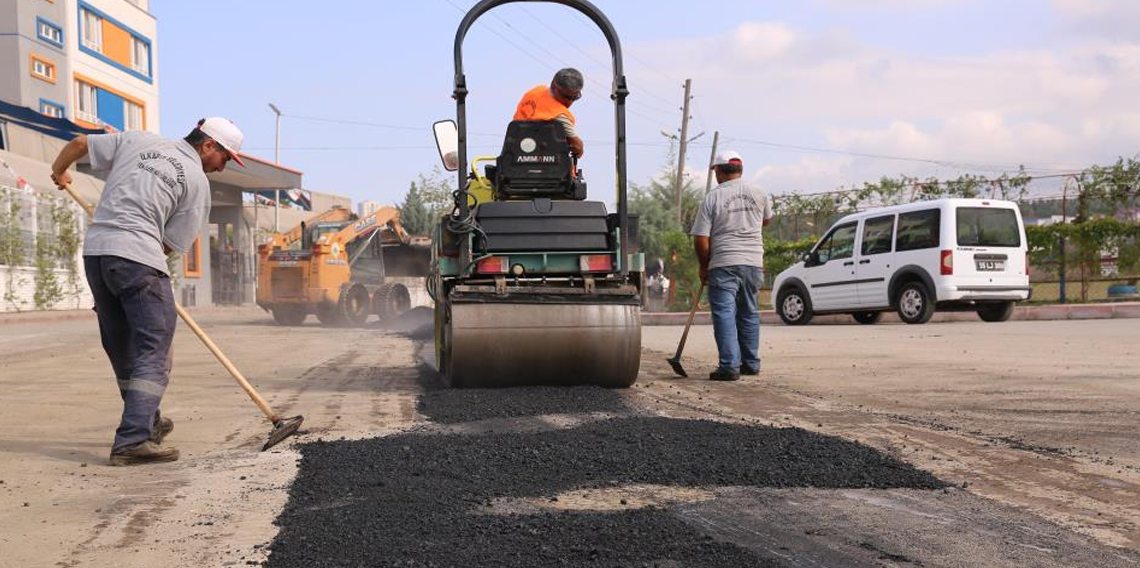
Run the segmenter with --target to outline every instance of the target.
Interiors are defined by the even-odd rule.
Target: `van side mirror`
[[[816,266],[820,264],[820,258],[818,252],[814,251],[810,251],[802,254],[801,257],[806,267]]]
[[[459,169],[458,156],[458,133],[456,123],[452,120],[444,120],[433,123],[433,131],[440,156],[446,171],[455,171]]]

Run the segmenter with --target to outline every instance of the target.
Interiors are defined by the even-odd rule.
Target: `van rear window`
[[[960,207],[956,209],[957,221],[957,245],[962,246],[999,247],[1019,247],[1021,243],[1020,238],[1020,232],[1015,212],[1011,209],[1001,208],[971,207]]]
[[[940,209],[929,209],[925,210],[899,214],[898,228],[895,251],[904,251],[938,247],[940,243]]]

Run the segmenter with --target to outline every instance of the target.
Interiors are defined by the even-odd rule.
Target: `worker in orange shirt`
[[[576,119],[569,109],[573,102],[581,98],[581,92],[584,85],[583,75],[577,69],[565,68],[557,72],[549,85],[540,85],[526,92],[518,104],[513,120],[556,120],[562,124],[572,153],[576,159],[580,159],[584,153],[584,145],[576,129]]]

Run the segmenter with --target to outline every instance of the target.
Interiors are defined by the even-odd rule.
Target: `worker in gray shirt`
[[[84,263],[87,280],[95,302],[102,342],[115,374],[124,408],[111,450],[110,465],[130,465],[177,460],[178,450],[161,444],[173,428],[173,422],[160,414],[159,407],[170,377],[168,358],[176,324],[175,306],[166,255],[189,250],[208,216],[211,202],[207,173],[222,171],[231,158],[244,166],[238,154],[244,135],[226,118],[204,118],[185,139],[171,140],[149,132],[132,132],[76,137],[64,147],[52,165],[52,180],[61,188],[72,183],[68,168],[82,157],[88,156],[93,170],[109,172],[95,214],[84,241]]]
[[[742,180],[743,162],[739,154],[732,151],[724,151],[715,156],[713,166],[718,186],[705,196],[692,229],[695,251],[699,261],[701,282],[707,284],[715,337],[719,354],[718,368],[709,375],[711,380],[738,381],[740,374],[757,375],[760,370],[759,346],[760,324],[757,308],[757,293],[762,283],[763,253],[762,227],[769,224],[773,216],[770,200],[764,191]]]

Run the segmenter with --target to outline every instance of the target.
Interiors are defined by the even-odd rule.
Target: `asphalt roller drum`
[[[562,386],[593,385],[612,388],[627,388],[636,381],[639,368],[641,344],[640,307],[635,305],[605,304],[497,303],[451,303],[451,325],[447,327],[445,342],[449,355],[445,373],[452,387],[467,388],[542,385]]]

